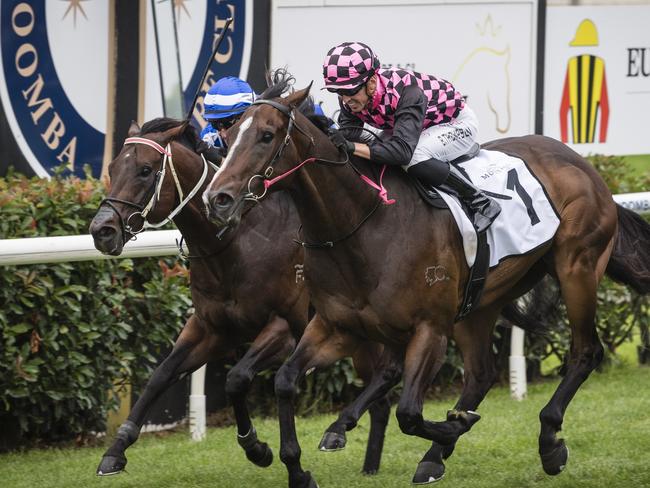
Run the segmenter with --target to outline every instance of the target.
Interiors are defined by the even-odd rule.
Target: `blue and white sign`
[[[82,2],[75,0],[48,2],[41,0],[22,1],[16,0],[3,0],[0,5],[1,54],[0,59],[0,95],[8,123],[23,154],[38,176],[49,176],[55,167],[62,165],[77,175],[83,176],[83,165],[89,164],[95,177],[101,173],[107,117],[107,94],[109,2]]]
[[[206,2],[176,2],[175,14],[180,62],[180,73],[184,111],[188,109],[194,97],[215,44],[230,16],[233,20],[200,88],[200,92],[194,112],[194,122],[201,128],[207,124],[202,118],[203,108],[203,97],[211,85],[223,76],[236,76],[246,80],[248,74],[252,40],[254,7],[252,0],[241,0],[219,1],[214,0]],[[163,115],[163,98],[161,94],[160,72],[157,57],[152,12],[148,10],[147,17],[145,121]],[[160,46],[167,42],[169,47],[161,49],[162,78],[169,77],[170,73],[164,71],[168,57],[173,56],[173,40],[164,40],[159,36]],[[176,96],[172,88],[169,93],[165,93],[164,98],[168,100]],[[165,90],[169,89],[167,83],[162,83]],[[161,24],[160,17],[157,24]]]
[[[6,119],[2,130],[10,130],[18,148],[35,174],[44,177],[51,175],[56,167],[62,167],[83,178],[86,163],[96,178],[102,174],[102,165],[110,161],[113,144],[107,142],[125,136],[118,131],[114,108],[125,101],[116,99],[116,82],[121,81],[121,93],[131,104],[137,98],[138,107],[132,107],[140,123],[164,115],[179,117],[184,116],[198,89],[200,93],[194,112],[194,123],[201,128],[207,125],[203,119],[203,95],[217,79],[229,75],[247,79],[252,46],[255,3],[251,0],[169,0],[165,2],[144,0],[140,2],[140,29],[143,34],[132,48],[140,63],[140,70],[125,84],[120,65],[130,53],[116,53],[116,26],[123,25],[125,18],[115,18],[115,3],[103,0],[1,0],[0,5],[0,98]],[[200,79],[216,42],[230,16],[233,20],[202,84]],[[154,27],[152,5],[156,8],[158,37]],[[268,53],[268,44],[256,48]],[[3,169],[13,162],[2,160]]]

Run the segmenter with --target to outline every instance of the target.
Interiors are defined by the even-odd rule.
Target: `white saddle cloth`
[[[527,253],[537,248],[553,238],[560,222],[557,212],[549,200],[543,187],[522,160],[500,152],[481,149],[476,157],[459,165],[475,185],[485,191],[501,205],[502,211],[487,231],[487,238],[490,248],[490,267],[495,266],[508,257]],[[442,197],[448,205],[456,221],[462,236],[467,263],[470,267],[474,264],[477,248],[477,236],[473,226],[456,198],[440,191]]]

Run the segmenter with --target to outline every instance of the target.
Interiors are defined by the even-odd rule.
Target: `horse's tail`
[[[650,293],[650,225],[638,214],[617,204],[619,229],[615,246],[606,270],[607,275],[613,279],[631,287],[640,294]]]
[[[506,305],[501,312],[501,316],[513,325],[517,326],[529,333],[540,336],[549,336],[553,327],[557,324],[561,322],[560,307],[561,297],[559,286],[549,276],[538,283],[528,294],[521,298]]]
[[[548,335],[550,328],[548,324],[540,320],[532,313],[523,309],[517,304],[515,302],[511,302],[504,307],[501,311],[501,316],[507,320],[510,324],[518,327],[531,334],[544,336]]]

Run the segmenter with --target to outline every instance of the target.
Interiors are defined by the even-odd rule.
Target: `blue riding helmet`
[[[236,77],[229,76],[220,79],[210,87],[206,95],[204,101],[204,119],[209,120],[222,119],[240,115],[252,104],[256,97],[254,92],[248,83]]]
[[[322,107],[320,103],[314,103],[314,114],[317,115],[322,116],[326,116]],[[332,124],[329,127],[333,129],[337,129],[338,127],[335,122],[331,119]]]
[[[320,104],[321,103],[314,103],[314,114],[317,115],[321,116],[325,116],[325,114]]]

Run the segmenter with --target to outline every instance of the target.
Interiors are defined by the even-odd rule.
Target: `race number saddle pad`
[[[554,236],[560,221],[557,213],[550,201],[541,183],[532,173],[524,161],[501,152],[481,149],[477,156],[472,159],[456,164],[457,168],[477,186],[500,204],[502,211],[487,231],[486,236],[490,249],[489,267],[495,266],[508,257],[525,254],[548,242]],[[455,196],[450,195],[438,190],[455,218],[463,239],[465,255],[469,266],[473,266],[477,252],[477,237],[474,227]]]

